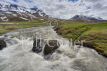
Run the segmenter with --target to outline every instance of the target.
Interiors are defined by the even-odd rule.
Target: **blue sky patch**
[[[89,16],[93,17],[95,15],[93,14]]]
[[[32,3],[32,0],[24,0],[25,2]]]
[[[87,6],[87,9],[91,9],[91,6]]]
[[[11,1],[17,2],[17,0],[13,0]]]
[[[28,2],[32,3],[32,1],[30,0]]]
[[[34,8],[37,8],[37,6],[34,6]]]
[[[75,2],[80,0],[67,0],[70,1]]]
[[[69,1],[76,2],[80,0],[66,0]],[[64,0],[59,0],[59,2],[60,2]]]
[[[85,6],[85,3],[81,3],[81,4],[78,5],[80,6]]]

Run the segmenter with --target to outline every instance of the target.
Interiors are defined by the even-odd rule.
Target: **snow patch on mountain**
[[[3,11],[16,11],[29,13],[31,11],[29,9],[22,6],[17,5],[12,3],[6,2],[0,2],[0,10]]]
[[[21,19],[28,20],[27,18],[21,17],[20,16]]]
[[[6,12],[4,13],[11,14],[12,14],[12,12]]]
[[[17,15],[15,14],[12,15],[15,17],[17,17]]]
[[[29,21],[40,20],[44,17],[38,16],[35,14],[29,14],[21,12],[9,11],[10,12],[1,11],[0,14],[0,21],[21,21],[19,22],[24,21]]]
[[[0,2],[0,11],[8,11],[8,14],[10,14],[9,11],[15,11],[21,15],[20,11],[21,12],[29,14],[35,14],[43,17],[46,16],[47,16],[43,11],[37,8],[28,8],[21,6],[18,5],[13,3],[7,2],[2,2],[4,1]]]

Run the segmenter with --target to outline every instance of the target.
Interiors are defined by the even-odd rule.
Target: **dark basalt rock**
[[[6,41],[5,43],[4,39],[0,39],[0,50],[1,50],[6,47]]]
[[[34,41],[32,51],[38,53],[42,51],[43,47],[43,45],[45,45],[44,49],[43,53],[44,51],[44,55],[52,54],[57,48],[59,48],[60,45],[59,44],[57,40],[49,40],[45,41],[42,39],[37,39],[35,40]]]
[[[32,51],[38,53],[42,51],[41,43],[41,39],[35,39],[33,45]]]
[[[56,40],[49,40],[46,44],[44,50],[44,55],[52,54],[58,47],[59,49],[59,45],[60,46],[58,41]]]

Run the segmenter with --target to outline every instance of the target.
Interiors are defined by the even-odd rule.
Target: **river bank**
[[[55,30],[55,32],[56,30],[58,34],[63,36],[64,37],[69,39],[70,41],[71,37],[73,41],[80,40],[78,41],[85,40],[83,44],[83,46],[95,49],[97,52],[105,57],[107,57],[107,22],[97,23],[85,23],[77,22],[69,21],[65,21],[63,22],[62,23],[62,24],[58,26]],[[81,42],[77,43],[77,44],[81,44],[79,43]]]
[[[0,35],[5,33],[11,31],[18,29],[32,27],[36,27],[43,26],[47,26],[47,23],[43,23],[47,21],[45,20],[38,20],[38,21],[24,22],[0,22]]]

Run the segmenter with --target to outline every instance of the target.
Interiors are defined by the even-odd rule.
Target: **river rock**
[[[32,51],[38,53],[42,51],[42,47],[41,44],[42,46],[41,41],[42,43],[41,39],[35,39],[33,45]]]
[[[107,54],[102,54],[103,56],[107,58]]]
[[[5,43],[4,39],[0,39],[0,50],[1,50],[6,47],[6,41]]]
[[[58,41],[56,40],[49,40],[46,44],[44,50],[44,55],[52,54],[58,47],[59,49],[59,45],[60,46]]]

